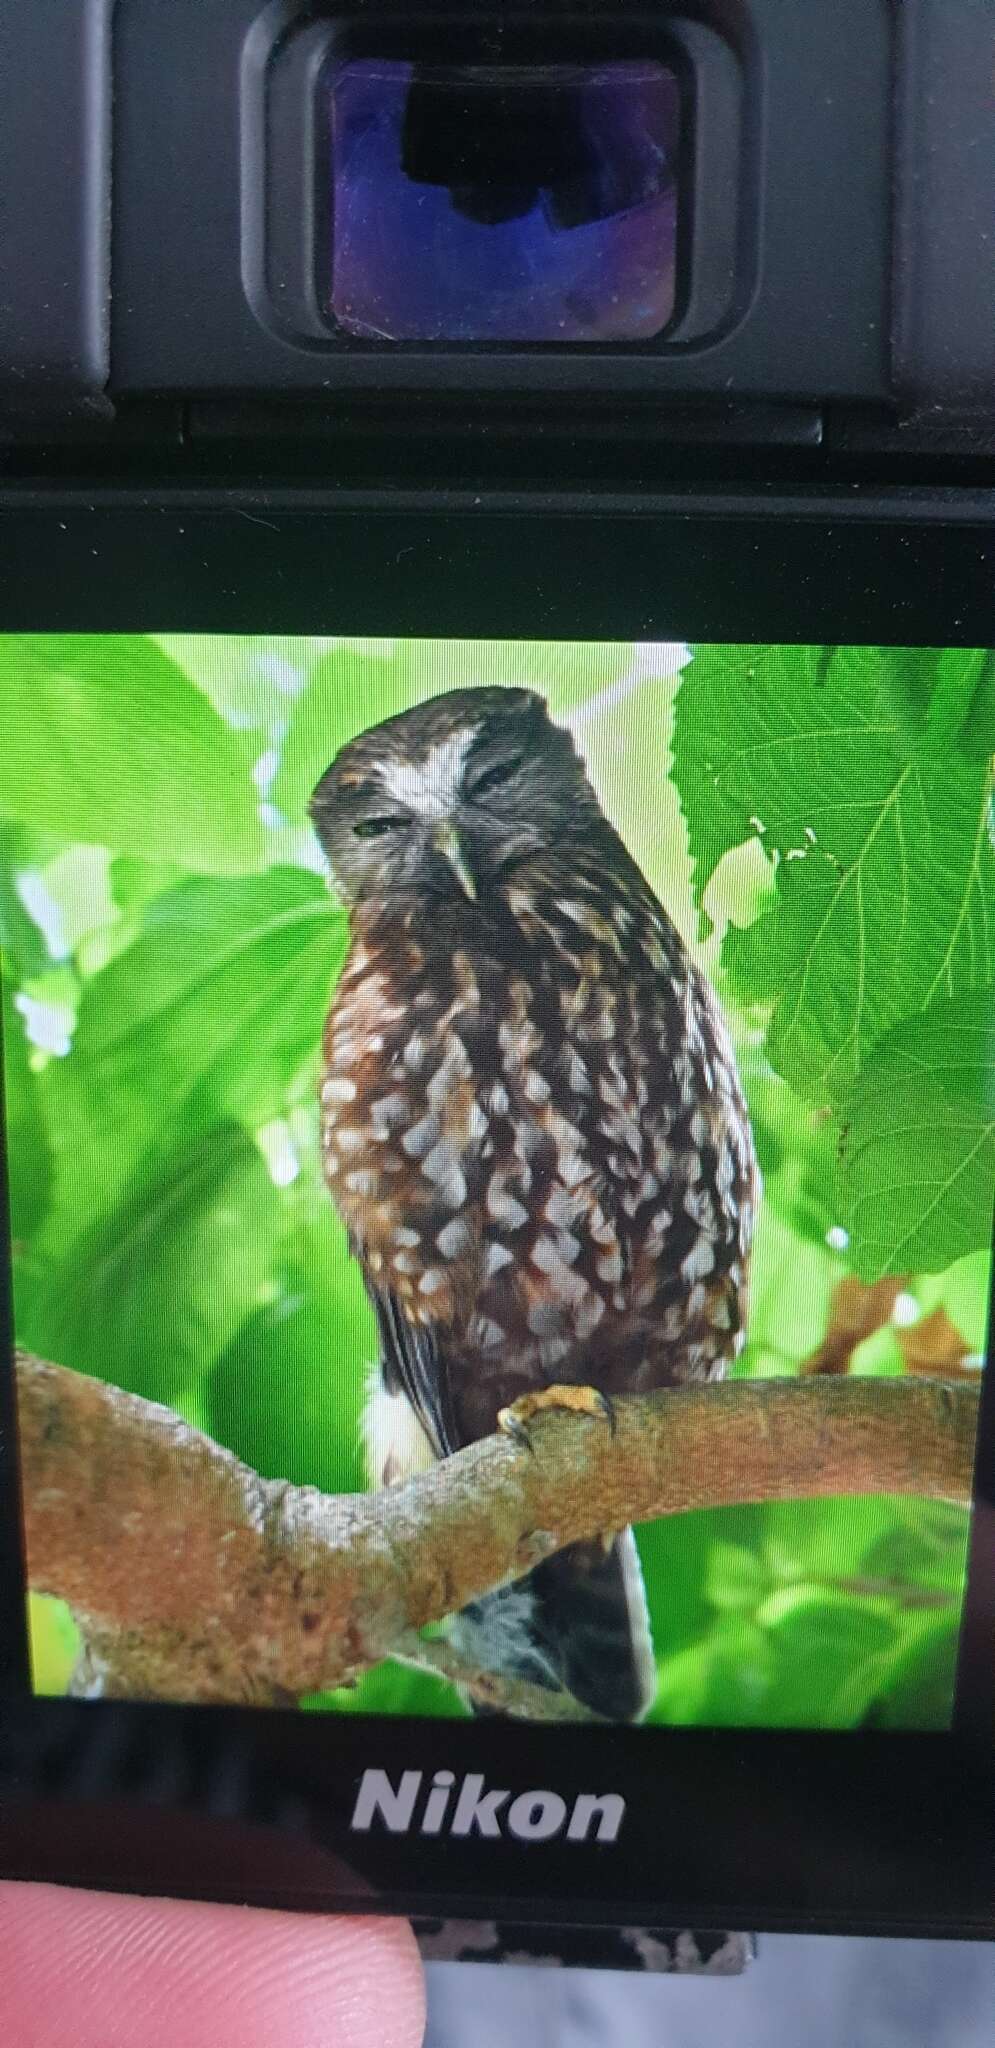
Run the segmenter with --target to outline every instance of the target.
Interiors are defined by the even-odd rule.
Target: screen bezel
[[[995,1936],[991,1795],[995,1769],[995,1388],[984,1394],[956,1724],[948,1735],[616,1728],[347,1718],[267,1711],[31,1699],[27,1676],[12,1374],[0,1381],[0,1871],[6,1875],[326,1910],[388,1910],[570,1921]],[[828,494],[819,500],[718,492],[647,499],[452,493],[365,494],[315,490],[92,489],[83,494],[13,486],[0,492],[0,630],[186,630],[592,639],[788,640],[946,645],[995,645],[992,500],[985,494]],[[481,1770],[490,1785],[622,1792],[628,1815],[615,1844],[479,1842],[348,1830],[358,1776],[364,1767]],[[9,1282],[4,1269],[4,1356],[10,1345]]]

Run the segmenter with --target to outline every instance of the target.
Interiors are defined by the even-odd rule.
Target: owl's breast
[[[325,1029],[321,1111],[323,1165],[330,1189],[371,1280],[392,1290],[414,1322],[452,1321],[473,1287],[469,1261],[488,1151],[489,1115],[483,1104],[479,1057],[483,1000],[481,979],[466,949],[457,945],[447,952],[428,947],[411,931],[417,922],[411,914],[381,921],[374,935],[353,942]]]
[[[473,1370],[489,1368],[480,1414],[467,1419],[467,1434],[479,1433],[496,1404],[538,1379],[592,1377],[609,1391],[709,1370],[736,1346],[751,1221],[752,1153],[730,1049],[711,993],[690,968],[661,914],[621,892],[609,903],[576,885],[570,895],[515,887],[499,915],[468,916],[439,943],[413,920],[368,932],[354,944],[327,1024],[322,1102],[323,1159],[328,1182],[372,1283],[391,1292],[409,1321],[446,1331],[449,1347]]]

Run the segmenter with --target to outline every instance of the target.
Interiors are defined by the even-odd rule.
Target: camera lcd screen
[[[0,882],[5,1120],[34,1691],[290,1704],[327,1713],[639,1721],[645,1727],[947,1729],[952,1722],[968,1553],[973,1417],[986,1343],[995,1163],[990,652],[933,648],[238,637],[1,635]],[[524,1474],[537,1511],[514,1565],[487,1566],[509,1474]],[[744,1449],[732,1403],[776,1380],[790,1406]],[[820,1426],[799,1440],[789,1402],[800,1384],[832,1386]],[[342,1587],[341,1604],[308,1595],[326,1530]],[[608,1459],[615,1489],[594,1528],[587,1508]],[[692,1436],[653,1438],[670,1398]]]

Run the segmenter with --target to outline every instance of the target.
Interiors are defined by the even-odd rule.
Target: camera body
[[[0,140],[0,642],[13,634],[347,636],[562,642],[968,649],[991,646],[995,415],[992,22],[988,0],[687,0],[386,3],[370,0],[22,0],[0,22],[8,114]],[[0,1381],[7,1573],[0,1575],[0,1865],[11,1874],[284,1904],[595,1925],[820,1928],[991,1936],[995,1598],[986,1547],[995,1497],[995,1413],[982,1395],[970,1572],[950,1725],[768,1726],[574,1727],[343,1711],[341,1718],[144,1694],[100,1700],[29,1697],[13,1382]]]
[[[541,9],[222,4],[212,9],[89,0],[71,8],[11,9],[3,28],[5,76],[26,82],[4,136],[5,241],[0,378],[10,465],[30,468],[30,448],[86,448],[93,470],[111,476],[138,459],[195,477],[217,464],[347,480],[417,476],[429,448],[435,478],[498,475],[562,487],[598,476],[607,486],[711,475],[849,482],[969,476],[985,456],[995,395],[989,328],[995,258],[986,228],[992,125],[988,10],[947,0],[856,0],[803,17],[784,0],[725,0],[685,7],[545,4]],[[500,240],[514,223],[468,221],[437,267],[404,204],[476,185],[477,202],[528,215],[542,176],[579,234],[603,231],[588,289],[547,240]],[[405,162],[400,103],[411,94],[409,135],[441,133],[438,162]],[[530,269],[551,275],[543,302],[508,285]],[[569,163],[570,134],[586,120],[589,162]],[[646,249],[624,244],[627,217],[643,218]],[[365,158],[360,149],[378,120],[393,133]],[[503,157],[532,148],[516,189]],[[533,138],[563,133],[545,170]],[[593,118],[581,98],[603,86]]]

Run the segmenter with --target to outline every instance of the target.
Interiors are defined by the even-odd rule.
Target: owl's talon
[[[499,1431],[527,1450],[534,1456],[535,1452],[525,1422],[515,1413],[520,1403],[516,1402],[510,1406],[503,1408],[498,1412],[497,1423]]]
[[[615,1434],[616,1422],[614,1406],[608,1397],[598,1389],[585,1385],[556,1384],[523,1394],[511,1404],[500,1410],[497,1419],[499,1430],[532,1449],[528,1425],[544,1409],[564,1409],[583,1414],[608,1424],[611,1433]]]
[[[608,1425],[610,1433],[614,1438],[617,1428],[617,1417],[614,1403],[609,1396],[599,1392],[597,1397],[602,1418]]]

